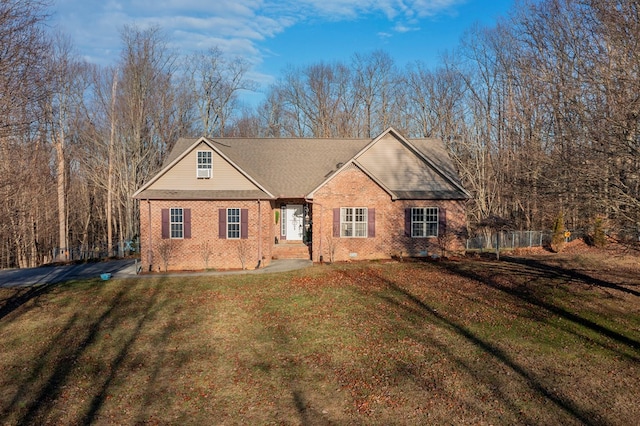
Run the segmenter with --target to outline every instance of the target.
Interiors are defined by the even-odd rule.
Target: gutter
[[[261,265],[262,257],[262,243],[263,245],[262,236],[262,227],[261,204],[261,200],[259,199],[257,200],[258,208],[258,262],[256,268],[257,269],[259,269]]]
[[[318,225],[319,229],[318,230],[319,234],[318,253],[318,261],[322,263],[323,258],[322,245],[322,238],[323,234],[322,231],[322,214],[324,207],[319,203],[315,202],[311,199],[304,197],[305,202],[313,205],[317,205],[322,210],[318,214],[319,221]],[[311,240],[312,250],[312,262],[313,260],[313,256],[315,253],[313,242],[313,235]],[[314,208],[312,218],[314,218],[316,213]],[[313,221],[315,224],[315,219]],[[312,235],[316,233],[314,232]]]

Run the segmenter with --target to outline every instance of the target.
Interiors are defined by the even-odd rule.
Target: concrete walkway
[[[235,271],[172,272],[166,273],[136,274],[136,268],[140,266],[135,260],[129,259],[59,266],[46,266],[34,268],[0,270],[0,288],[26,287],[50,284],[73,280],[88,279],[100,277],[104,273],[110,273],[112,278],[142,278],[164,276],[210,276],[240,274],[255,274],[285,272],[305,268],[313,264],[310,260],[300,259],[291,259],[273,260],[267,267],[255,270]]]

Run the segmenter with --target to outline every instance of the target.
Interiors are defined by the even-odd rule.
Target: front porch
[[[286,242],[278,244],[274,244],[272,251],[272,259],[311,259],[311,247],[307,245],[300,242],[298,243],[291,243]]]
[[[276,230],[272,254],[272,259],[311,259],[311,245],[312,221],[311,217],[312,211],[310,203],[306,203],[303,199],[292,199],[288,200],[281,200],[276,203],[274,215],[275,215]]]

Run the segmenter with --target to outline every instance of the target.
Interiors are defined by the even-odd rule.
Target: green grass
[[[159,277],[125,280],[72,282],[37,290],[0,290],[0,422],[4,424],[473,424],[625,424],[640,416],[636,395],[640,394],[640,280],[636,271],[625,268],[610,269],[601,262],[547,256],[542,258],[426,263],[375,262],[318,266],[295,273],[214,277]]]

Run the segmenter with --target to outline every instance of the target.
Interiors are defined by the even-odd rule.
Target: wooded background
[[[443,54],[439,66],[431,68],[419,62],[399,67],[388,51],[356,52],[349,62],[326,61],[285,69],[272,87],[262,88],[248,79],[249,63],[245,58],[229,58],[217,48],[186,57],[168,48],[168,38],[161,28],[122,27],[120,60],[108,68],[83,62],[66,36],[52,33],[45,26],[50,9],[46,1],[1,0],[0,9],[0,268],[33,266],[75,255],[122,255],[128,241],[136,241],[138,234],[138,207],[131,194],[158,171],[173,143],[181,136],[304,137],[374,137],[390,125],[408,137],[438,137],[445,142],[473,199],[468,204],[468,227],[471,235],[495,217],[514,230],[549,230],[562,213],[566,228],[587,231],[600,219],[610,235],[637,242],[640,229],[639,129],[640,95],[640,13],[637,1],[609,0],[549,0],[520,2],[494,27],[470,27],[455,50]],[[255,107],[241,103],[243,92],[262,90],[265,99]]]

